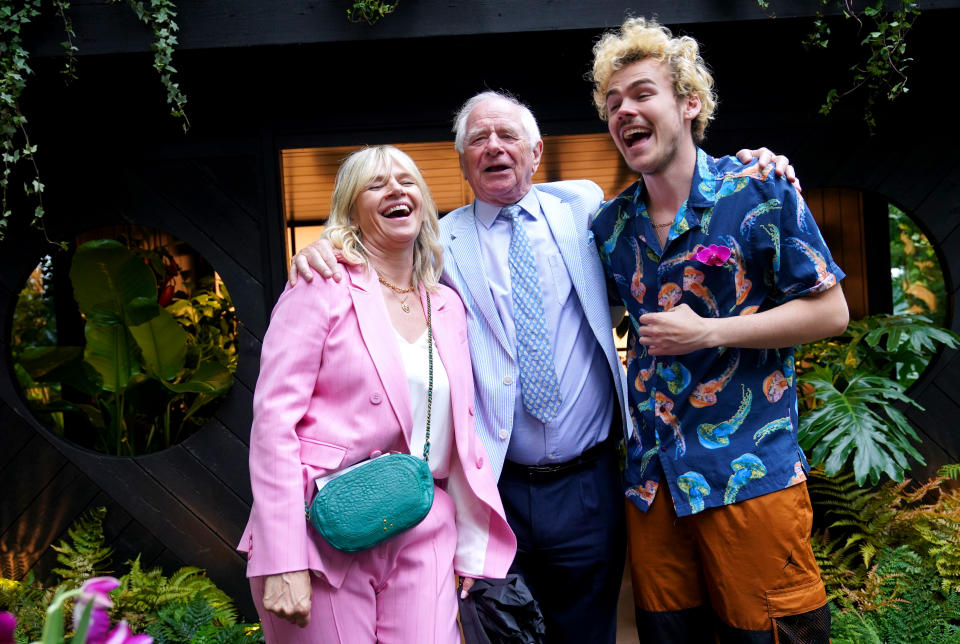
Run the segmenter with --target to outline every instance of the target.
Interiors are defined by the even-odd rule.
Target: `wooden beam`
[[[178,3],[181,49],[290,45],[361,40],[401,39],[440,36],[607,28],[620,24],[625,14],[625,4],[617,0],[526,0],[475,0],[456,2],[445,0],[402,0],[394,13],[373,25],[350,23],[345,14],[348,2],[308,2],[304,0],[208,0]],[[74,41],[81,55],[140,52],[149,52],[150,33],[123,3],[107,3],[102,0],[81,0],[72,2],[69,11],[77,37]],[[672,25],[697,23],[768,20],[767,16],[753,0],[678,0],[636,3],[631,11],[641,15],[657,15],[661,22]],[[36,56],[62,56],[63,24],[52,16],[35,33],[36,40],[28,49]],[[779,19],[814,16],[819,8],[817,0],[773,0],[771,9]],[[959,8],[960,0],[924,0],[924,14],[937,9]],[[826,13],[836,12],[831,4]]]

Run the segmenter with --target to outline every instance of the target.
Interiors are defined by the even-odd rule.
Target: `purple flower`
[[[112,607],[112,603],[108,596],[110,592],[119,586],[119,581],[112,577],[95,577],[87,580],[82,585],[73,610],[73,621],[75,630],[79,625],[87,604],[92,602],[93,606],[89,623],[87,639],[88,644],[101,644],[106,642],[111,623],[107,610]]]
[[[120,621],[117,625],[109,634],[107,639],[103,640],[103,644],[152,644],[153,640],[151,636],[143,634],[135,635],[130,632],[129,627],[126,621]],[[94,640],[88,638],[88,644],[94,644]]]
[[[15,616],[7,611],[0,611],[0,644],[15,644],[14,633],[17,623]]]
[[[721,266],[725,264],[730,257],[732,252],[730,248],[726,246],[712,244],[706,247],[700,245],[695,250],[695,256],[697,260],[706,265]]]

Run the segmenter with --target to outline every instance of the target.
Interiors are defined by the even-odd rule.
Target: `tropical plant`
[[[801,396],[799,443],[810,455],[812,464],[825,464],[827,475],[835,475],[851,457],[857,484],[862,485],[868,477],[874,485],[884,473],[894,480],[902,480],[911,458],[922,464],[924,460],[914,445],[921,441],[896,403],[922,408],[904,393],[912,378],[916,378],[939,346],[960,347],[960,337],[950,331],[934,326],[927,317],[916,315],[876,315],[852,322],[841,336],[804,345],[798,354],[797,365],[798,386]]]
[[[207,405],[230,388],[236,366],[236,315],[225,289],[196,289],[189,299],[185,297],[169,303],[170,310],[159,305],[167,299],[169,284],[159,283],[149,255],[138,254],[114,240],[94,240],[78,248],[69,271],[74,295],[82,317],[86,346],[24,346],[17,343],[15,371],[34,411],[49,415],[52,425],[73,441],[116,455],[132,455],[169,447],[206,420]],[[15,329],[30,326],[22,321],[14,324]]]
[[[933,246],[911,217],[891,204],[889,210],[891,282],[894,314],[922,314],[931,318],[936,326],[944,325],[946,310],[946,293],[942,270]]]
[[[109,564],[110,548],[105,545],[102,524],[107,510],[101,507],[84,514],[68,531],[69,537],[55,547],[59,568],[53,570],[62,580],[52,587],[45,587],[30,576],[22,582],[0,578],[0,610],[10,611],[16,616],[17,642],[35,641],[59,625],[62,636],[64,621],[74,624],[75,631],[65,633],[77,644],[85,641],[78,637],[81,618],[73,614],[77,609],[73,598],[94,594],[103,595],[98,606],[91,609],[89,643],[99,642],[112,621],[126,638],[118,642],[137,642],[130,633],[147,633],[157,642],[187,642],[199,644],[227,642],[240,644],[262,642],[263,638],[258,624],[238,623],[233,601],[196,567],[184,567],[167,576],[160,569],[142,570],[139,557],[127,563],[129,571],[117,579],[103,576],[102,569]],[[173,623],[179,618],[182,623],[178,626]]]

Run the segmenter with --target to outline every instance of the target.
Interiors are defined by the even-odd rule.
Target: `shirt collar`
[[[721,177],[714,159],[697,146],[697,159],[692,178],[690,192],[680,211],[680,221],[675,223],[671,230],[671,238],[677,234],[699,225],[700,217],[696,209],[703,209],[711,207],[717,202],[717,185]],[[621,199],[625,199],[628,204],[625,209],[625,214],[628,218],[640,216],[647,217],[644,196],[644,184],[641,176],[636,183],[625,193],[621,194]]]
[[[491,228],[500,213],[501,207],[475,198],[474,209],[474,215],[477,221],[481,223],[487,229]],[[525,211],[536,219],[540,216],[541,211],[541,207],[535,190],[531,189],[524,196],[517,204]]]

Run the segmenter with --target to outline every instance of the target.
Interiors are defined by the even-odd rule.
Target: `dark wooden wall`
[[[183,51],[176,60],[194,128],[188,136],[164,113],[163,94],[145,53],[82,57],[77,83],[65,88],[57,78],[55,61],[39,61],[24,103],[41,155],[51,235],[65,238],[95,224],[125,221],[155,225],[186,241],[206,258],[223,277],[234,298],[242,322],[240,363],[235,386],[213,420],[201,431],[172,450],[134,459],[109,458],[67,445],[33,418],[15,385],[7,347],[13,304],[27,274],[49,247],[33,233],[16,230],[0,248],[0,436],[5,447],[0,457],[0,574],[19,576],[31,568],[44,577],[52,566],[46,545],[63,537],[66,527],[85,507],[108,505],[108,535],[119,552],[118,563],[137,552],[166,568],[186,564],[201,566],[253,616],[240,556],[233,551],[251,503],[246,461],[252,394],[258,370],[259,348],[270,310],[285,280],[277,153],[284,147],[449,139],[449,120],[458,103],[484,87],[510,89],[530,103],[546,134],[604,132],[592,109],[585,74],[597,29],[547,31]],[[790,154],[807,188],[852,188],[910,211],[940,248],[955,331],[960,329],[960,166],[950,148],[941,70],[960,20],[956,11],[927,11],[916,33],[912,93],[894,109],[883,111],[876,136],[868,137],[855,102],[828,119],[816,115],[825,90],[843,83],[844,51],[811,55],[798,46],[809,22],[789,20],[684,24],[683,30],[699,38],[715,71],[722,102],[705,146],[714,155],[761,144]],[[927,409],[907,413],[923,437],[929,467],[915,469],[919,476],[960,457],[960,440],[951,421],[960,416],[960,360],[954,351],[942,352],[911,392]],[[867,217],[863,234],[867,248],[876,250],[872,228],[879,223]],[[836,40],[860,41],[838,26]]]

